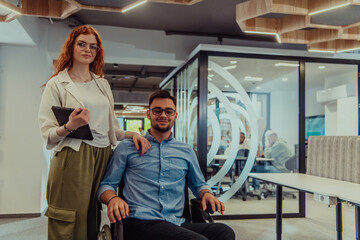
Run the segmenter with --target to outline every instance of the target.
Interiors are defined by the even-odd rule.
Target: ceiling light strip
[[[124,13],[141,5],[147,2],[147,0],[141,0],[143,1],[138,1],[133,4],[131,4],[125,7],[124,8],[121,12]]]
[[[248,33],[258,34],[271,35],[276,35],[277,33],[270,32],[266,32],[254,31],[249,31],[247,30],[243,32]]]
[[[356,47],[356,48],[347,49],[336,51],[336,53],[338,53],[350,51],[359,50],[360,48],[360,47]]]
[[[10,11],[19,15],[21,15],[21,9],[12,5],[13,4],[10,4],[7,2],[3,0],[0,0],[0,8],[4,8]]]
[[[335,53],[335,51],[329,50],[322,50],[312,49],[308,49],[308,52],[312,52],[327,53]]]
[[[277,34],[275,35],[278,43],[281,43],[281,40],[279,34],[275,33]]]
[[[313,12],[308,14],[309,15],[313,15],[324,12],[332,10],[343,7],[350,5],[349,1],[348,3],[341,4],[339,5],[324,9]]]
[[[278,33],[268,32],[252,31],[244,31],[245,33],[256,34],[268,35],[272,35],[276,37],[278,43],[282,43],[280,37]]]

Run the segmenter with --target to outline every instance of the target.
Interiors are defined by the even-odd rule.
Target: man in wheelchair
[[[182,218],[185,199],[184,189],[186,180],[190,189],[196,197],[202,200],[202,209],[206,209],[207,204],[211,205],[212,211],[216,210],[222,214],[225,209],[224,204],[213,195],[210,187],[206,184],[194,152],[190,146],[173,138],[171,130],[177,117],[175,106],[175,99],[168,91],[162,90],[154,93],[149,100],[149,108],[147,116],[151,123],[151,127],[145,136],[151,144],[151,148],[142,157],[135,147],[132,141],[124,140],[116,148],[108,166],[103,180],[100,185],[97,195],[99,200],[108,206],[108,217],[111,223],[122,220],[124,229],[124,240],[172,240],[195,239],[204,240],[208,239],[217,240],[235,240],[235,234],[231,228],[221,223],[191,223]],[[122,179],[124,183],[123,193],[124,199],[120,198],[115,191]]]

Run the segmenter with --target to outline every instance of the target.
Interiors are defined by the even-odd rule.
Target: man
[[[241,132],[240,135],[240,144],[238,148],[238,150],[242,149],[246,149],[250,150],[250,144],[251,144],[249,140],[247,139],[246,138],[244,132]],[[230,150],[229,146],[225,151],[224,155],[228,155]]]
[[[264,158],[272,158],[273,160],[270,165],[259,165],[255,166],[256,173],[286,173],[290,171],[285,167],[285,163],[292,157],[292,154],[286,143],[283,139],[278,138],[277,133],[269,129],[265,134],[266,140],[267,138],[267,143],[264,154]],[[256,195],[260,195],[261,194],[259,181],[257,179],[253,179],[254,183],[253,185],[254,189],[253,193]]]
[[[187,223],[182,217],[185,198],[184,196],[185,178],[188,177],[188,185],[195,196],[201,198],[204,210],[209,202],[214,210],[218,210],[221,214],[225,209],[224,204],[214,197],[209,186],[205,182],[200,170],[195,154],[190,146],[175,140],[172,135],[171,130],[177,117],[175,106],[175,99],[167,91],[163,90],[155,93],[150,97],[147,116],[151,123],[151,127],[145,136],[151,144],[151,148],[142,157],[130,141],[122,141],[116,149],[109,163],[107,171],[98,191],[98,197],[103,203],[108,205],[108,216],[111,223],[122,219],[124,226],[124,237],[128,240],[170,240],[195,239],[204,240],[208,239],[219,240],[235,240],[235,235],[233,230],[224,224],[218,223]],[[115,190],[122,178],[124,180],[123,199],[117,196]]]
[[[267,158],[272,158],[275,160],[271,163],[276,169],[271,170],[269,171],[276,172],[288,172],[290,171],[286,168],[285,164],[292,156],[292,154],[290,150],[287,145],[286,141],[278,137],[277,133],[271,130],[268,130],[265,135],[268,141],[268,143],[265,149],[264,156]]]

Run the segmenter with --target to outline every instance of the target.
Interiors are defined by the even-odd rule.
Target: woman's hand
[[[140,154],[142,155],[148,151],[149,148],[150,150],[151,145],[147,139],[143,137],[139,134],[135,132],[132,138],[134,143],[137,150],[139,150],[139,149],[141,145],[141,152]]]
[[[70,130],[74,130],[78,129],[78,128],[88,124],[89,122],[89,110],[86,108],[77,108],[70,114],[68,123],[66,123],[66,127]]]

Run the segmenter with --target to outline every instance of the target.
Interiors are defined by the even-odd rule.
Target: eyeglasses
[[[78,43],[77,41],[77,45],[80,49],[84,49],[89,45],[89,47],[90,51],[94,52],[98,52],[100,49],[98,45],[96,44],[90,44],[86,43],[86,42],[79,41]]]
[[[163,112],[165,112],[166,116],[174,116],[176,112],[177,111],[171,108],[161,109],[163,108],[157,107],[156,108],[148,109],[151,110],[154,115],[158,116],[162,115]]]

